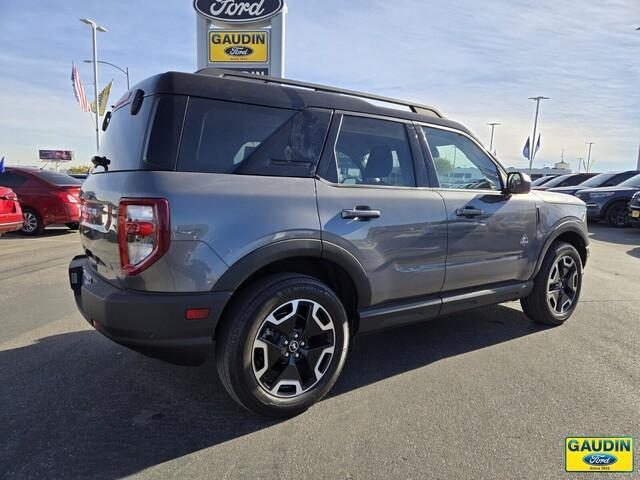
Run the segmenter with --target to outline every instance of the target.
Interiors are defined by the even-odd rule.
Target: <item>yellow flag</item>
[[[113,80],[107,84],[100,94],[98,99],[99,103],[99,115],[104,116],[106,110],[107,102],[108,104],[108,99],[112,85]],[[95,100],[91,102],[91,111],[95,113]]]

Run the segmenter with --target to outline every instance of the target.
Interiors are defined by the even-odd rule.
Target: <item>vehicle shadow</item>
[[[278,421],[255,416],[238,407],[227,395],[217,377],[212,359],[200,367],[178,367],[145,357],[114,344],[90,329],[42,338],[31,345],[0,351],[0,420],[3,432],[3,447],[0,451],[0,477],[117,478],[133,474],[147,468],[272,426]],[[543,330],[535,325],[518,310],[504,306],[495,306],[440,319],[426,323],[360,337],[351,352],[342,375],[330,395],[335,396],[433,363],[445,358],[488,347]]]
[[[66,227],[54,227],[52,228],[46,228],[42,234],[37,236],[29,236],[23,235],[18,232],[9,232],[4,234],[0,237],[0,241],[5,240],[10,240],[23,239],[26,241],[32,240],[30,241],[36,240],[41,238],[54,237],[52,238],[61,237],[78,238],[79,241],[78,230],[71,230]]]
[[[589,223],[588,227],[589,233],[589,237],[594,240],[612,243],[635,246],[640,242],[640,229],[636,228],[616,228],[601,224]]]

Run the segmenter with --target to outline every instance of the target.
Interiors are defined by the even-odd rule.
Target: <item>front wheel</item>
[[[609,225],[616,228],[622,228],[628,226],[628,216],[629,212],[627,202],[616,202],[610,206],[607,210],[606,216],[606,220]]]
[[[336,294],[327,286],[314,278],[297,274],[279,274],[265,277],[255,282],[247,289],[239,293],[222,322],[216,336],[216,361],[219,377],[230,395],[244,407],[259,414],[274,417],[287,417],[301,413],[324,397],[337,380],[346,359],[349,340],[349,330],[346,312]]]
[[[534,288],[529,296],[521,300],[522,309],[526,315],[538,323],[549,325],[559,325],[565,322],[574,312],[580,295],[582,283],[582,264],[580,256],[576,249],[570,244],[558,241],[552,244],[544,259],[543,264],[534,281]]]

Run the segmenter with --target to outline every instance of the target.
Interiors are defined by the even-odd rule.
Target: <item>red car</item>
[[[63,224],[72,229],[78,229],[80,214],[80,203],[79,194],[82,183],[68,175],[52,171],[29,168],[6,167],[4,173],[0,173],[0,185],[11,188],[18,196],[22,209],[24,220],[21,232],[26,235],[40,235],[48,224]]]
[[[0,186],[0,235],[9,232],[19,230],[21,229],[23,222],[23,217],[21,207],[16,194],[9,188]]]

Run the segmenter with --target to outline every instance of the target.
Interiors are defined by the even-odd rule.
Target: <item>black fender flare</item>
[[[588,252],[589,241],[586,227],[583,222],[578,219],[567,219],[565,218],[556,223],[550,230],[552,233],[546,240],[540,253],[533,273],[531,279],[535,278],[542,266],[542,264],[551,245],[562,235],[569,232],[579,235],[586,247]]]
[[[224,291],[233,292],[254,273],[272,263],[290,258],[309,257],[328,261],[343,269],[350,277],[355,287],[358,297],[358,307],[368,306],[371,300],[371,290],[369,281],[364,268],[356,258],[348,251],[334,244],[327,242],[323,242],[319,239],[289,239],[272,243],[252,251],[231,265],[228,269],[218,280],[213,287],[213,291]]]

